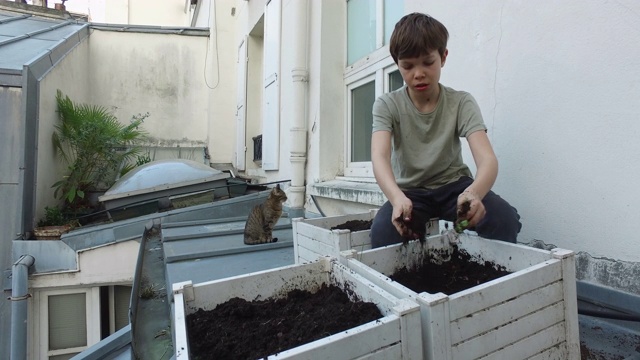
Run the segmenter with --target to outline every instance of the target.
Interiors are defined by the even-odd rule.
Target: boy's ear
[[[444,67],[446,60],[446,59],[448,55],[448,49],[445,49],[444,53],[441,58],[441,67]]]

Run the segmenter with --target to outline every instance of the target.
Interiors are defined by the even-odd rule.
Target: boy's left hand
[[[471,190],[467,189],[458,196],[457,207],[457,222],[464,220],[468,220],[467,228],[474,228],[486,214],[486,210],[480,198]],[[468,205],[464,204],[468,202]]]

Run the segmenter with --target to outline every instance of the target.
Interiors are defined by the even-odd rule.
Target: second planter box
[[[450,295],[422,293],[417,293],[388,278],[401,268],[410,269],[425,259],[432,252],[445,252],[453,248],[446,236],[435,236],[428,238],[424,244],[417,241],[364,251],[351,250],[342,253],[347,266],[395,296],[412,298],[420,304],[423,341],[423,359],[465,360],[470,359],[580,359],[575,274],[574,252],[561,249],[547,251],[520,245],[485,239],[476,236],[464,235],[457,246],[479,261],[488,261],[506,269],[510,274],[489,282]]]

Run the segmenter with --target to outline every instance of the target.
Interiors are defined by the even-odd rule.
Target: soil
[[[454,245],[450,260],[441,263],[431,262],[426,262],[421,266],[414,269],[403,269],[395,273],[390,278],[418,293],[422,292],[435,293],[440,292],[449,295],[498,278],[510,274],[505,268],[488,261],[481,263],[473,261],[468,253]],[[351,220],[330,229],[345,229],[353,231],[358,231],[370,229],[371,221]],[[448,257],[445,251],[433,253],[434,259]],[[463,207],[464,212],[468,211],[470,203],[466,202]]]
[[[438,251],[434,249],[425,262],[416,268],[410,269],[402,268],[389,277],[395,281],[418,293],[423,292],[434,294],[440,292],[449,295],[498,278],[511,273],[504,268],[488,261],[477,262],[465,251],[454,245],[449,260],[438,263],[436,259],[449,257],[446,250]]]
[[[186,320],[191,359],[260,359],[349,329],[383,317],[376,305],[368,302],[350,300],[346,293],[334,285],[324,286],[314,294],[307,291],[297,290],[290,291],[284,299],[270,299],[250,302],[239,298],[234,298],[208,311],[200,309],[188,315]]]
[[[340,229],[349,230],[353,232],[359,231],[368,230],[370,229],[372,224],[372,220],[350,220],[340,225],[338,225],[330,228],[330,230],[335,230]]]

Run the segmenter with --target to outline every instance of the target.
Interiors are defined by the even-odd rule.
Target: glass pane
[[[128,286],[114,286],[115,318],[115,331],[119,330],[129,324],[129,311],[130,299],[132,287]]]
[[[404,85],[402,77],[399,71],[400,70],[397,70],[390,73],[389,74],[389,87],[388,91],[390,92],[396,90],[400,88]]]
[[[347,3],[347,28],[347,61],[348,65],[352,64],[357,60],[367,55],[376,49],[376,0],[349,0]]]
[[[351,95],[352,106],[351,117],[352,132],[351,135],[351,162],[362,162],[371,161],[371,154],[372,116],[372,108],[375,98],[375,82],[372,81],[352,90]]]
[[[55,295],[48,297],[49,320],[49,349],[52,350],[62,349],[85,346],[87,345],[86,299],[86,293],[79,293],[77,294]]]
[[[395,25],[401,18],[404,14],[404,0],[384,0],[384,33],[385,37],[384,40],[384,44],[389,44],[390,37],[395,26]]]

